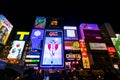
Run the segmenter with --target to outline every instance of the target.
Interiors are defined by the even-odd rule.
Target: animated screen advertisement
[[[77,29],[77,27],[75,26],[64,26],[64,39],[67,40],[78,40]]]
[[[41,58],[41,60],[40,67],[46,69],[46,68],[53,69],[54,68],[55,69],[59,69],[64,68],[64,59],[63,48],[62,44],[63,46],[63,35],[62,30],[46,30],[45,34],[45,38],[43,52]]]
[[[34,28],[45,28],[46,24],[46,18],[45,17],[41,17],[37,16],[35,22],[35,24]]]
[[[32,45],[32,50],[37,49],[41,48],[40,47],[41,40],[43,40],[44,30],[38,29],[32,29],[31,37],[30,38],[32,44],[31,47]]]
[[[79,29],[79,35],[80,39],[84,40],[85,36],[84,38],[84,34],[83,30],[99,30],[99,28],[97,24],[93,24],[84,23],[80,24]]]
[[[21,59],[22,53],[24,48],[25,42],[26,41],[19,41],[15,40],[14,42],[13,40],[12,48],[11,48],[7,57],[8,58],[17,59]]]
[[[4,16],[0,14],[0,43],[4,45],[5,45],[10,34],[12,30],[13,26]]]
[[[119,59],[120,57],[120,34],[116,34],[116,38],[111,38],[112,41],[117,51]]]

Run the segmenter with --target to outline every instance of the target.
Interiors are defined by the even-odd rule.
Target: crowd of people
[[[26,70],[21,74],[20,73],[10,70],[12,71],[8,70],[0,70],[0,80],[120,80],[116,77],[118,76],[116,75],[111,72],[104,73],[103,75],[97,75],[91,72],[88,76],[81,76],[79,73],[79,71],[72,71],[72,73],[69,69],[68,71],[64,70],[61,72],[62,71],[57,71],[53,73],[50,73],[44,70],[45,71],[41,73],[40,74],[38,70],[35,70],[31,68]]]

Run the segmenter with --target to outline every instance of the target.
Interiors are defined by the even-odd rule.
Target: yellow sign
[[[83,66],[85,68],[90,68],[90,63],[88,58],[82,58]]]
[[[21,31],[17,32],[18,36],[19,34],[20,36],[19,40],[23,40],[25,35],[29,35],[31,33],[27,32],[19,32]]]

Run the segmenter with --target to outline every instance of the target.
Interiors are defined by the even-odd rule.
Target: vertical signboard
[[[32,50],[39,49],[40,47],[41,40],[43,40],[44,30],[40,29],[32,29],[31,37],[30,38],[32,44],[31,47],[32,45]]]
[[[42,53],[40,67],[44,69],[48,68],[49,69],[53,69],[54,68],[55,69],[64,68],[64,60],[63,45],[62,47],[63,43],[63,34],[62,30],[46,30],[45,34],[45,38],[43,52]]]
[[[4,16],[0,14],[0,43],[4,45],[5,45],[10,34],[12,30],[13,26]]]
[[[80,44],[81,52],[82,56],[83,68],[88,69],[90,68],[90,63],[87,51],[85,43],[83,40],[80,40]]]

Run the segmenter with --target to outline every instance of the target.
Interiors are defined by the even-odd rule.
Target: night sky
[[[112,26],[115,32],[116,33],[120,33],[120,21],[119,6],[116,4],[104,3],[100,2],[102,3],[96,2],[98,3],[80,2],[76,2],[70,1],[66,2],[62,1],[62,2],[56,0],[54,3],[49,1],[50,2],[42,1],[34,1],[29,0],[29,2],[22,0],[18,1],[6,1],[2,0],[4,1],[0,1],[0,14],[3,14],[13,25],[15,29],[20,30],[28,30],[28,31],[32,29],[33,28],[36,16],[54,17],[62,17],[64,22],[64,23],[69,24],[76,24],[74,25],[79,26],[79,24],[84,22],[89,23],[96,23],[101,25],[102,24],[105,22],[109,22]],[[50,4],[45,4],[48,3]],[[30,3],[31,2],[33,3]]]

